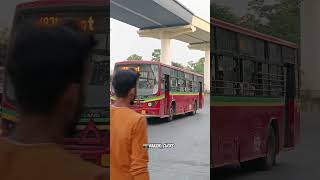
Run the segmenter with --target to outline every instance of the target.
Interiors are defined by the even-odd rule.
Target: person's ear
[[[131,100],[135,98],[136,94],[136,88],[131,88],[133,89],[130,89],[128,96]]]
[[[78,84],[70,84],[66,89],[64,93],[59,100],[58,104],[57,105],[57,111],[63,115],[72,117],[73,115],[72,113],[68,113],[64,111],[74,111],[74,110],[77,106],[79,102],[80,85]]]

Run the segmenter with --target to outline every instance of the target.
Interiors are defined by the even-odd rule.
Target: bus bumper
[[[157,117],[161,117],[160,113],[160,109],[158,108],[134,108],[134,109],[136,112],[146,116],[148,118]]]

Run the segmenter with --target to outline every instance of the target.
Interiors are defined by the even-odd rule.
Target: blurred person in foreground
[[[111,105],[110,118],[110,140],[111,138],[110,147],[110,176],[112,180],[149,180],[148,165],[148,151],[142,146],[147,143],[147,123],[144,116],[130,109],[129,107],[134,101],[136,97],[136,88],[139,75],[135,72],[131,70],[120,70],[115,73],[112,84],[116,97],[116,101]]]
[[[0,180],[104,180],[109,179],[107,170],[83,160],[79,157],[68,152],[63,149],[63,141],[65,133],[73,130],[80,117],[86,93],[86,88],[90,74],[89,65],[89,58],[91,51],[96,43],[91,36],[81,33],[75,26],[43,27],[33,27],[33,25],[25,24],[19,28],[20,30],[14,35],[6,67],[7,74],[11,81],[14,91],[15,99],[19,116],[19,121],[13,133],[6,138],[0,138]]]

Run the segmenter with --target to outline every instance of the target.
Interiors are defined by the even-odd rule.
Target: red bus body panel
[[[238,164],[242,162],[259,158],[265,156],[267,149],[266,145],[268,132],[270,125],[275,126],[277,153],[280,153],[281,151],[294,149],[299,140],[300,132],[300,111],[299,113],[300,103],[298,98],[286,99],[286,95],[280,98],[276,98],[233,96],[218,96],[215,94],[211,94],[211,105],[210,109],[211,123],[211,164],[213,168],[231,164]],[[266,42],[270,42],[295,49],[299,48],[298,45],[287,41],[244,28],[236,25],[212,18],[210,23],[214,27],[218,27],[223,29],[252,37]],[[287,137],[286,134],[286,126],[287,128]],[[211,90],[215,89],[212,86]],[[214,57],[211,63],[213,63]]]
[[[196,101],[198,105],[198,109],[203,108],[204,97],[198,93],[193,93],[179,94],[170,92],[168,98],[169,99],[165,99],[166,95],[165,92],[161,92],[161,76],[160,78],[162,67],[166,67],[198,76],[202,76],[202,75],[192,72],[187,71],[176,67],[166,65],[158,62],[150,61],[124,61],[116,63],[116,65],[141,64],[152,64],[159,65],[159,80],[158,84],[159,86],[157,94],[152,97],[157,98],[160,100],[155,100],[156,103],[157,104],[149,108],[148,103],[149,101],[145,102],[137,100],[134,105],[130,107],[136,111],[137,112],[146,115],[146,117],[156,117],[163,118],[168,117],[168,113],[165,112],[165,101],[170,102],[168,103],[167,104],[167,108],[170,107],[171,103],[175,101],[176,107],[176,115],[178,115],[188,113],[193,111],[193,105]],[[202,107],[199,106],[200,103]]]
[[[268,128],[272,120],[275,120],[277,126],[279,137],[284,137],[284,105],[268,106],[261,105],[257,106],[247,105],[238,105],[218,106],[213,100],[211,108],[211,120],[212,142],[211,147],[213,151],[211,157],[215,167],[242,162],[264,156],[266,152],[266,140],[268,132]],[[281,151],[284,143],[284,138],[279,138],[277,152]]]

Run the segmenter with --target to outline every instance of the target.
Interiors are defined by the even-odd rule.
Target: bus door
[[[295,100],[296,96],[295,71],[295,65],[293,64],[286,64],[286,77],[285,106],[285,127],[284,125],[285,131],[285,137],[284,144],[285,148],[290,148],[294,147],[295,141],[294,143],[295,135],[295,127],[297,122],[295,120]]]
[[[164,111],[165,113],[163,114],[168,115],[170,112],[170,102],[171,104],[170,100],[171,102],[170,97],[170,76],[168,75],[164,75],[165,77],[165,81],[164,86],[165,84],[164,91],[165,95],[164,104]]]
[[[203,105],[202,106],[203,100],[203,83],[201,82],[199,82],[199,109],[201,109]]]

